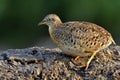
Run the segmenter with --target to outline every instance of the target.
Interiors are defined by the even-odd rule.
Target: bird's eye
[[[51,19],[49,18],[46,20],[51,21]]]
[[[51,20],[51,21],[55,21],[52,17]]]
[[[53,18],[49,18],[48,21],[54,21],[54,19]]]

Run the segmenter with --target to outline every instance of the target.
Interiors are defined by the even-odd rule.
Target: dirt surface
[[[88,69],[86,70],[85,71],[85,67],[80,68],[81,64],[78,64],[74,63],[74,58],[64,54],[57,48],[51,49],[39,47],[34,47],[23,49],[11,49],[4,51],[0,51],[0,80],[120,80],[120,46],[110,46],[110,47],[103,50],[98,53],[92,61]]]

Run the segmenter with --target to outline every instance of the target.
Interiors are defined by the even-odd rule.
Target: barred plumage
[[[111,35],[108,31],[101,27],[93,23],[87,22],[73,21],[62,23],[62,22],[58,16],[54,14],[50,14],[46,16],[40,24],[45,24],[49,26],[49,31],[51,38],[56,45],[65,53],[69,55],[79,57],[77,56],[83,57],[87,56],[91,56],[87,63],[86,64],[86,69],[88,68],[89,64],[96,54],[97,52],[107,47],[111,44],[115,44],[115,43]]]

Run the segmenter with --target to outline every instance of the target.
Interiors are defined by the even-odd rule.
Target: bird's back
[[[86,56],[91,54],[80,54],[78,53],[93,53],[94,51],[98,51],[107,47],[112,43],[114,43],[114,41],[110,33],[103,28],[97,25],[92,23],[86,22],[72,21],[74,22],[68,22],[64,23],[59,26],[55,27],[52,33],[51,37],[56,45],[58,45],[59,48],[63,50],[63,52],[67,53],[72,55],[73,54],[77,56],[79,54],[80,57],[81,56]]]

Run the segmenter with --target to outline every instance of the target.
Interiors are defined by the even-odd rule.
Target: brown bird
[[[93,59],[97,52],[107,47],[111,44],[115,44],[115,43],[110,33],[106,30],[100,26],[97,25],[93,23],[81,21],[71,21],[63,23],[62,22],[59,17],[55,14],[50,14],[46,16],[39,24],[39,25],[44,24],[48,25],[49,27],[49,33],[53,42],[65,53],[74,57],[79,58],[77,57],[82,57],[91,56],[88,60],[86,64],[84,65],[86,65],[86,69],[88,68],[91,61]]]

